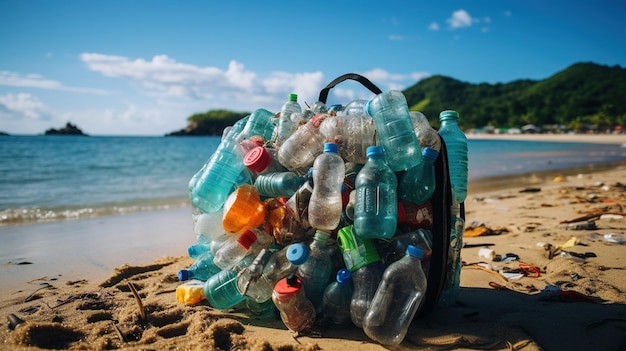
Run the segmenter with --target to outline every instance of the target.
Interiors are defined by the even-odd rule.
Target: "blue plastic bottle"
[[[196,243],[198,244],[193,244],[189,246],[187,250],[189,257],[193,258],[197,258],[207,251],[210,251],[210,243]]]
[[[237,287],[237,272],[230,270],[223,270],[207,280],[203,288],[204,294],[210,305],[215,308],[221,310],[228,309],[247,299],[246,296],[240,293]]]
[[[354,212],[354,230],[357,235],[364,238],[376,238],[387,239],[392,237],[395,233],[397,225],[397,179],[395,174],[384,161],[382,154],[382,150],[380,146],[371,146],[367,148],[368,161],[358,173],[355,182],[355,186],[356,194]]]
[[[344,324],[350,321],[350,305],[353,293],[352,279],[352,275],[348,269],[340,269],[337,273],[335,281],[328,285],[324,292],[322,310],[324,318],[327,323],[338,325]]]
[[[409,244],[406,251],[407,255],[386,268],[382,279],[366,316],[363,327],[364,331],[368,337],[384,345],[399,345],[405,337],[409,327],[418,309],[427,287],[427,280],[421,266],[422,250]]]
[[[189,268],[178,271],[178,277],[180,281],[184,281],[194,279],[204,281],[208,280],[212,276],[220,272],[222,269],[215,265],[213,261],[214,257],[211,251],[206,251],[195,260],[194,262]]]
[[[440,135],[446,144],[450,177],[452,188],[453,197],[459,204],[465,201],[467,194],[468,170],[468,144],[466,136],[460,129],[458,125],[459,114],[455,111],[451,110],[441,111],[439,118],[441,125],[439,131]]]
[[[297,127],[293,123],[291,117],[293,113],[302,114],[302,108],[297,101],[298,95],[294,93],[291,93],[287,102],[285,102],[281,108],[278,124],[276,128],[276,137],[275,144],[279,146],[290,136]]]
[[[462,268],[461,251],[463,244],[464,222],[463,217],[460,217],[460,206],[454,199],[451,208],[451,215],[452,225],[450,237],[450,242],[447,265],[448,279],[444,286],[439,302],[443,305],[450,306],[456,302],[460,289],[460,276]]]
[[[310,225],[314,228],[324,230],[332,230],[336,229],[340,221],[343,208],[341,190],[345,175],[345,165],[343,159],[339,156],[337,144],[333,143],[326,143],[324,147],[324,152],[315,159],[312,173],[314,187],[309,201],[308,212],[308,220]]]
[[[432,148],[426,147],[422,151],[422,162],[416,166],[406,171],[402,176],[398,187],[399,197],[402,199],[407,200],[419,205],[428,201],[434,192],[436,183],[434,163],[438,156],[438,152]]]
[[[242,127],[238,121],[230,131],[228,136],[224,138],[208,161],[198,174],[194,176],[190,182],[191,189],[190,194],[191,204],[203,212],[208,213],[215,212],[221,209],[226,199],[236,185],[240,176],[245,169],[243,162],[243,151],[237,139]]]
[[[321,312],[323,293],[329,283],[332,270],[332,264],[331,257],[329,253],[328,240],[330,236],[330,232],[317,230],[309,247],[309,256],[307,260],[298,267],[297,275],[301,278],[307,298],[312,302],[315,307],[317,312]]]
[[[274,131],[274,126],[270,120],[274,115],[273,113],[265,109],[260,108],[256,110],[250,115],[246,124],[243,130],[239,139],[248,139],[255,136],[259,136],[263,138],[264,141],[268,141],[272,138]]]
[[[391,169],[396,172],[409,169],[420,163],[421,159],[421,150],[420,145],[414,132],[405,95],[400,91],[392,90],[378,95],[373,99],[368,101],[365,106],[365,110],[369,115],[373,117],[376,127],[379,142],[382,147],[386,161]]]
[[[274,173],[260,174],[255,181],[254,186],[260,195],[266,197],[292,197],[304,183],[306,179],[292,172],[276,172]]]

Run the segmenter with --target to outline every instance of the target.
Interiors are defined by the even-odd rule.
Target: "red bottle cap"
[[[301,279],[296,276],[291,276],[293,277],[284,278],[279,281],[275,286],[274,290],[277,294],[286,295],[293,295],[299,292],[302,287],[302,283]]]
[[[244,157],[243,164],[248,168],[252,170],[257,172],[261,172],[266,169],[272,160],[271,156],[267,150],[263,146],[259,146],[252,149],[246,153]]]
[[[250,230],[246,230],[245,232],[240,235],[237,239],[238,243],[242,245],[246,250],[250,248],[250,247],[257,239],[256,235],[251,231]]]

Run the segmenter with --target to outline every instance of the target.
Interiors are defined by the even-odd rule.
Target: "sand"
[[[447,307],[439,306],[430,315],[414,321],[404,342],[393,350],[626,350],[626,245],[604,241],[604,234],[626,235],[626,165],[604,170],[574,175],[557,171],[511,179],[507,187],[500,182],[496,188],[472,187],[466,203],[466,234],[462,257],[465,264],[461,274],[461,290],[457,304]],[[22,250],[9,259],[3,255],[1,313],[10,327],[0,327],[0,349],[42,350],[47,349],[98,350],[102,349],[157,350],[387,350],[354,326],[325,329],[321,337],[301,336],[296,338],[274,317],[255,317],[239,306],[228,311],[214,310],[205,301],[189,307],[176,301],[177,271],[190,265],[194,260],[184,255],[186,246],[193,243],[190,209],[183,208],[160,212],[62,223],[49,223],[12,233],[15,241],[44,240],[40,237],[27,238],[46,227],[50,236],[56,231],[86,231],[85,235],[93,240],[107,232],[121,233],[114,243],[86,242],[72,250],[59,251],[62,256]],[[484,247],[503,257],[517,257],[509,262],[493,261],[478,254]],[[589,229],[567,229],[567,222],[584,220],[593,222]],[[59,250],[55,241],[47,244],[50,251]],[[562,257],[560,252],[568,252],[570,257]],[[557,287],[557,292],[550,292],[550,286]]]

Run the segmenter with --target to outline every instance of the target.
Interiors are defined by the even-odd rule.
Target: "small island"
[[[60,129],[57,129],[51,128],[45,131],[45,135],[78,135],[87,136],[87,134],[83,133],[76,125],[72,124],[69,122],[67,122],[66,126]]]

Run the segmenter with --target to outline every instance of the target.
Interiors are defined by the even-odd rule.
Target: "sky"
[[[620,0],[574,1],[570,0],[374,1],[296,1],[82,0],[0,0],[0,130],[12,134],[40,134],[50,128],[61,128],[69,121],[90,135],[160,135],[185,128],[190,115],[216,109],[251,112],[260,107],[277,112],[291,93],[297,93],[303,107],[318,100],[319,91],[334,78],[346,73],[357,73],[367,77],[382,90],[403,90],[430,76],[442,75],[471,83],[506,83],[520,79],[545,79],[577,62],[592,62],[604,65],[626,67],[626,2]],[[371,98],[373,94],[356,82],[347,81],[332,89],[327,104]]]

